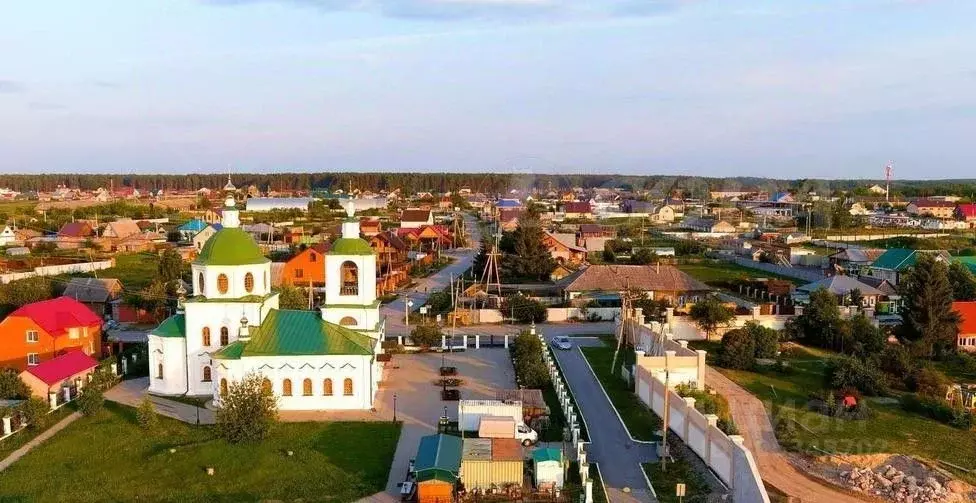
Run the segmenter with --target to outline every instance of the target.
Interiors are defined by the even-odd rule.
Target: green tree
[[[771,359],[776,357],[779,351],[780,336],[777,330],[762,326],[754,322],[748,322],[744,328],[751,334],[755,341],[755,356],[758,358]]]
[[[427,348],[440,345],[441,343],[443,333],[442,332],[440,326],[435,323],[426,323],[415,326],[411,331],[411,338],[414,343],[423,347]]]
[[[521,279],[531,281],[548,281],[550,275],[557,263],[543,243],[543,231],[540,223],[537,219],[525,217],[521,220],[516,230],[511,233],[512,253],[505,255],[502,269],[508,279]]]
[[[50,407],[47,401],[37,397],[31,397],[20,405],[20,409],[27,424],[27,427],[33,430],[42,430],[47,426],[50,417],[48,414]]]
[[[264,379],[261,374],[251,372],[239,381],[231,383],[228,391],[222,399],[222,405],[216,414],[216,431],[220,437],[231,443],[256,442],[265,438],[278,420],[278,411],[277,400],[271,388],[263,384]]]
[[[139,405],[136,412],[137,416],[137,421],[142,429],[150,433],[154,433],[159,429],[160,421],[154,405],[149,396],[144,396]]]
[[[50,278],[38,276],[15,281],[0,286],[0,311],[7,312],[12,311],[24,305],[36,302],[51,299],[54,295],[54,290]]]
[[[721,350],[718,356],[719,365],[726,368],[735,369],[749,369],[753,368],[755,364],[756,344],[755,337],[746,329],[741,328],[730,330],[723,335],[721,342]]]
[[[503,314],[510,316],[519,323],[542,322],[546,321],[546,309],[543,304],[520,294],[515,294],[504,298],[501,309]]]
[[[884,332],[876,327],[862,312],[848,321],[847,326],[851,343],[849,350],[853,355],[859,358],[864,359],[880,354],[885,348],[886,344],[886,338]]]
[[[128,296],[127,303],[138,308],[142,309],[155,316],[159,315],[169,304],[169,294],[165,283],[157,278],[148,285],[138,292]]]
[[[165,284],[169,285],[176,280],[183,278],[184,263],[180,254],[175,248],[168,248],[161,255],[157,268],[157,278]]]
[[[916,263],[903,276],[898,286],[899,292],[907,302],[901,312],[903,321],[897,333],[900,337],[912,343],[915,355],[942,357],[954,352],[957,333],[958,314],[952,310],[953,288],[949,279],[948,268],[944,262],[936,259],[931,254],[919,253]]]
[[[924,365],[914,370],[906,381],[908,389],[916,392],[923,397],[937,399],[941,400],[945,398],[948,387],[953,383],[945,374],[928,365]]]
[[[604,248],[602,252],[602,258],[603,262],[608,263],[612,263],[616,262],[616,254],[613,246],[612,241],[608,241],[604,244]]]
[[[646,265],[654,263],[656,259],[656,254],[649,249],[645,248],[641,248],[632,254],[630,259],[630,263],[636,265]]]
[[[864,298],[862,293],[859,288],[854,288],[849,291],[846,297],[847,305],[852,306],[860,307],[862,305]]]
[[[308,296],[304,289],[290,286],[282,286],[279,290],[279,308],[285,310],[308,310]]]
[[[16,371],[11,369],[0,370],[0,399],[13,400],[25,399],[31,396],[30,390],[20,377]]]
[[[884,394],[887,389],[887,380],[884,374],[871,363],[850,357],[839,357],[829,360],[826,365],[824,377],[826,386],[831,389],[854,388],[866,395],[874,396]]]
[[[722,326],[726,326],[734,317],[734,311],[730,308],[726,306],[716,297],[712,296],[708,296],[703,300],[696,303],[692,306],[689,312],[690,318],[694,321],[698,328],[706,332],[706,336],[710,339],[715,330]]]
[[[87,416],[92,416],[102,409],[105,400],[101,387],[97,385],[89,385],[82,389],[79,396],[76,401],[80,411]]]
[[[519,385],[529,388],[541,388],[550,382],[548,373],[542,359],[542,352],[546,350],[537,336],[523,330],[513,341],[511,351],[514,362],[513,363]]]
[[[808,344],[819,347],[843,351],[844,342],[844,324],[841,318],[836,296],[825,289],[819,288],[810,294],[810,300],[808,305],[804,307],[803,313],[794,319],[794,327],[800,340]]]
[[[949,281],[952,287],[954,301],[969,301],[976,300],[976,279],[969,269],[966,265],[958,262],[954,262],[949,265],[948,273]]]

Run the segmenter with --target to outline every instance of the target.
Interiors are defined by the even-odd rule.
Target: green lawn
[[[69,404],[60,408],[47,416],[47,421],[44,428],[39,430],[27,429],[21,431],[1,441],[0,442],[0,459],[3,459],[51,426],[55,424],[77,410],[73,403]]]
[[[701,474],[696,471],[692,465],[680,457],[676,457],[674,461],[667,464],[666,469],[662,469],[661,463],[643,463],[642,467],[649,478],[660,503],[678,503],[679,499],[676,495],[676,484],[683,483],[687,486],[683,502],[689,502],[704,501],[711,491],[707,483],[703,478]]]
[[[231,445],[213,437],[211,427],[192,426],[161,417],[162,431],[154,436],[147,435],[137,426],[134,409],[107,402],[105,409],[94,416],[80,419],[14,464],[0,476],[0,501],[72,502],[115,501],[231,502],[269,500],[306,501],[352,501],[384,489],[401,427],[390,423],[281,423],[270,437],[259,444]],[[215,468],[215,476],[207,476],[206,467]],[[287,450],[293,450],[294,456],[286,456]]]
[[[759,270],[745,267],[730,263],[720,262],[697,262],[677,265],[678,269],[707,284],[728,282],[737,280],[758,278],[781,279],[793,282],[794,284],[801,285],[806,283],[804,281]]]
[[[823,455],[818,449],[834,452],[859,454],[878,453],[897,453],[921,456],[933,460],[940,459],[968,468],[976,468],[976,431],[961,430],[903,410],[898,404],[885,404],[869,398],[869,405],[875,414],[870,420],[850,421],[830,418],[806,409],[810,394],[823,390],[823,363],[824,351],[809,349],[788,359],[793,371],[789,373],[779,373],[773,370],[765,370],[761,372],[719,369],[722,373],[764,401],[769,411],[775,403],[781,416],[797,422],[803,426],[796,426],[797,449],[815,455]],[[970,482],[976,481],[976,474],[956,473]]]
[[[116,262],[114,267],[108,269],[97,271],[98,277],[119,279],[127,291],[135,292],[147,286],[157,274],[157,269],[160,258],[156,253],[143,252],[139,253],[121,253],[114,255]],[[90,274],[81,274],[77,276],[90,276]]]
[[[661,439],[656,433],[661,427],[661,421],[639,398],[626,384],[619,376],[619,370],[624,361],[628,360],[633,363],[633,351],[621,351],[613,370],[610,369],[613,358],[615,347],[609,344],[603,347],[585,347],[581,349],[611,401],[619,413],[630,433],[634,439],[648,441]]]

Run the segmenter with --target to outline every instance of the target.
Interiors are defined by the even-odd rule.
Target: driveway
[[[214,424],[215,418],[212,410],[195,406],[153,395],[148,394],[149,377],[143,377],[123,381],[104,393],[106,399],[138,408],[144,397],[149,396],[158,414],[192,424]]]
[[[587,447],[589,459],[598,463],[611,502],[656,501],[647,484],[640,463],[657,461],[654,443],[634,441],[617,415],[599,382],[588,366],[580,349],[575,348],[569,351],[555,351],[556,357],[582,414],[592,444]],[[573,339],[576,346],[598,346],[602,344],[597,338],[578,337]],[[563,335],[558,325],[550,327],[546,335]],[[624,488],[629,488],[630,494],[624,492]]]

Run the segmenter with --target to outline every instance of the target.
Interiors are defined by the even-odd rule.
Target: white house
[[[250,235],[240,229],[239,214],[232,197],[227,199],[221,228],[206,243],[192,265],[193,297],[181,300],[179,312],[166,320],[149,335],[150,392],[165,394],[212,395],[217,406],[232,384],[250,373],[262,374],[265,384],[279,397],[280,410],[372,409],[381,376],[381,364],[377,362],[384,327],[379,318],[379,303],[375,298],[375,259],[368,244],[359,238],[358,220],[350,218],[343,225],[343,237],[335,241],[324,265],[329,268],[325,306],[320,311],[278,310],[278,294],[270,289],[270,263]]]
[[[15,231],[11,226],[7,225],[3,229],[0,233],[0,246],[7,246],[17,241]]]

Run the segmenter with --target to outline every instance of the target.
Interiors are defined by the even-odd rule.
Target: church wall
[[[186,361],[184,357],[186,345],[186,340],[182,338],[170,337],[161,337],[150,335],[148,343],[149,361],[149,392],[171,395],[186,393]],[[158,378],[158,366],[161,362],[163,366],[163,379]]]

